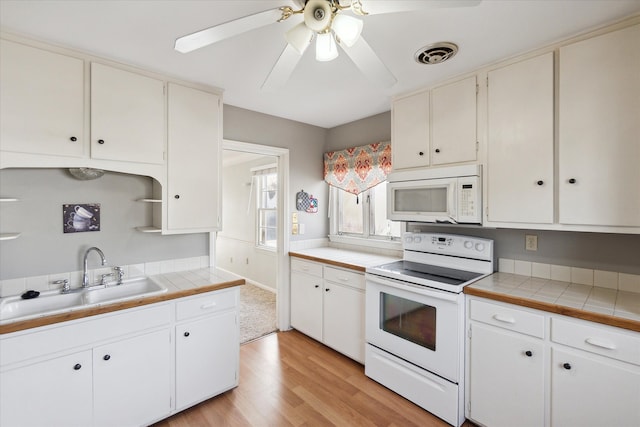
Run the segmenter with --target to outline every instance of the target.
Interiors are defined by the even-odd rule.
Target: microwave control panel
[[[458,222],[479,223],[481,222],[480,214],[481,216],[480,208],[481,204],[479,199],[481,196],[481,191],[479,185],[479,181],[478,177],[470,177],[466,178],[458,178]]]

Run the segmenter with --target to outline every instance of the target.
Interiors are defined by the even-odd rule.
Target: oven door
[[[459,382],[461,374],[462,341],[464,337],[464,295],[447,292],[382,277],[366,273],[366,339],[368,343],[451,381],[455,383]]]

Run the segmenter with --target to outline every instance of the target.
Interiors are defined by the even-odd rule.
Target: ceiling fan
[[[224,23],[178,38],[175,42],[175,50],[186,53],[245,32],[301,15],[304,20],[284,33],[287,44],[261,87],[265,90],[272,90],[284,86],[315,36],[316,42],[316,60],[321,61],[329,61],[338,57],[338,44],[367,78],[384,87],[392,87],[398,81],[361,35],[363,27],[363,21],[355,16],[360,16],[418,10],[423,8],[473,6],[479,4],[481,0],[415,0],[411,1],[399,0],[290,0],[297,9],[289,5],[261,12]]]

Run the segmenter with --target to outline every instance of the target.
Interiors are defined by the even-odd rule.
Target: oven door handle
[[[461,294],[452,293],[444,291],[431,290],[430,288],[405,282],[399,282],[392,279],[381,278],[381,277],[370,274],[365,274],[366,278],[366,282],[369,282],[398,289],[405,291],[411,291],[436,299],[454,302],[458,302]]]

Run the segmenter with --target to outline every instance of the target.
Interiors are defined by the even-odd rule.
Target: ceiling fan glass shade
[[[322,33],[317,35],[316,42],[316,60],[324,62],[333,60],[338,57],[338,53],[337,46],[334,39],[333,35],[330,33]]]
[[[329,26],[331,22],[332,11],[330,3],[325,0],[308,0],[304,9],[304,23],[313,31],[319,33],[325,31]]]
[[[288,43],[293,47],[294,47],[299,54],[302,55],[310,44],[314,34],[314,32],[306,26],[304,22],[299,24],[287,31],[285,36]]]
[[[360,36],[362,31],[363,25],[362,20],[347,15],[337,14],[334,19],[332,25],[332,29],[338,38],[345,44],[350,47],[353,46]]]

